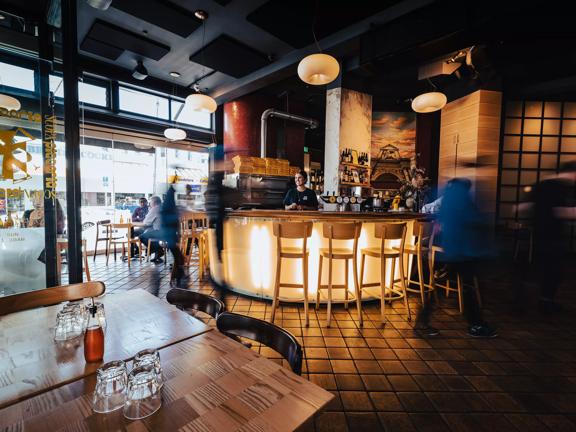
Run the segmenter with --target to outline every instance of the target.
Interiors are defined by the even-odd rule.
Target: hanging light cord
[[[315,32],[316,19],[319,11],[319,0],[316,0],[315,10],[313,18],[312,27],[312,33],[314,40],[314,41],[319,52],[322,52],[321,48],[317,39]]]

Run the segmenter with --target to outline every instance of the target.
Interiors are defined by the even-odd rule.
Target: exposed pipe
[[[261,120],[261,157],[264,158],[266,157],[267,141],[267,121],[269,117],[275,117],[293,121],[306,124],[310,129],[314,129],[318,127],[319,123],[318,121],[313,119],[300,116],[280,111],[271,108],[266,110],[262,113]]]

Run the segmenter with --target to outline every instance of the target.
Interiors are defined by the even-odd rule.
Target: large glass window
[[[169,110],[168,99],[154,94],[142,92],[131,88],[120,86],[119,89],[119,107],[121,111],[134,113],[165,120],[169,120]]]
[[[182,102],[171,100],[171,106],[172,120],[180,123],[194,126],[207,129],[211,129],[211,114],[203,112],[194,111],[190,107],[186,105]]]
[[[34,70],[1,62],[0,63],[0,86],[7,86],[29,91],[34,91],[35,89]]]
[[[93,105],[104,107],[107,107],[107,87],[96,85],[83,82],[79,82],[78,85],[79,97],[79,101]],[[61,98],[64,96],[63,81],[62,76],[50,75],[49,77],[50,89],[56,97]]]

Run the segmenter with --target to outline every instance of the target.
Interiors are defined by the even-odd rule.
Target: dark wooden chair
[[[54,305],[67,301],[74,301],[89,297],[96,297],[102,295],[105,291],[105,286],[103,282],[97,281],[93,281],[76,284],[60,286],[8,296],[0,297],[0,316],[6,315],[12,313],[39,307]]]
[[[176,306],[180,309],[190,309],[203,312],[215,318],[225,311],[226,308],[224,303],[220,300],[211,296],[184,289],[176,288],[172,288],[167,294],[166,298],[169,303]]]
[[[110,235],[109,232],[110,228],[111,220],[106,220],[96,221],[96,237],[95,241],[94,250],[93,261],[95,261],[96,256],[98,248],[98,242],[105,242],[106,248],[105,246],[106,256],[108,256],[108,243],[110,239]],[[116,236],[112,238],[115,240],[122,238],[120,236]]]
[[[294,336],[287,331],[269,322],[243,315],[228,312],[224,312],[218,316],[216,323],[219,331],[235,340],[239,337],[245,338],[256,341],[273,349],[283,356],[289,363],[293,372],[300,375],[302,368],[302,359],[303,355],[301,346]]]

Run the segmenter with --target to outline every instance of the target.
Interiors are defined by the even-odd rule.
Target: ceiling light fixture
[[[143,80],[147,78],[148,76],[148,72],[146,68],[141,60],[138,60],[137,65],[133,71],[132,76],[134,78],[138,80]]]
[[[440,92],[434,91],[436,92],[428,92],[420,95],[413,99],[411,106],[414,111],[418,113],[429,113],[434,112],[440,110],[445,106],[447,102],[447,98],[445,94]]]
[[[113,0],[87,0],[88,5],[96,9],[103,10],[107,10],[111,4]]]
[[[170,76],[176,78],[180,77],[182,75],[179,72],[173,71],[169,73]]]
[[[338,76],[340,72],[340,66],[337,60],[332,56],[323,53],[318,42],[315,32],[316,17],[318,16],[318,12],[319,0],[316,3],[316,9],[312,26],[312,34],[319,53],[309,55],[303,58],[298,64],[297,73],[301,80],[308,84],[315,85],[325,85],[335,80]]]
[[[139,143],[133,143],[134,147],[144,150],[148,150],[153,148],[153,145],[149,144]]]
[[[1,14],[0,15],[0,20],[5,20],[6,19],[5,15]]]
[[[9,111],[19,111],[21,108],[21,104],[19,100],[11,96],[4,94],[0,94],[0,107],[3,108],[7,109]]]
[[[186,139],[187,135],[185,130],[178,128],[166,128],[164,131],[164,135],[168,140],[173,141],[178,141]]]
[[[188,95],[185,102],[188,107],[194,111],[212,113],[216,111],[217,107],[217,103],[213,98],[208,95],[201,93],[199,82],[200,80],[194,84],[193,88],[195,93]],[[203,67],[205,64],[204,55],[205,41],[205,37],[206,19],[208,18],[208,14],[202,10],[197,10],[194,15],[203,21],[202,49],[201,50]]]

